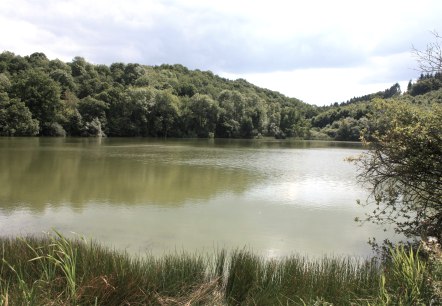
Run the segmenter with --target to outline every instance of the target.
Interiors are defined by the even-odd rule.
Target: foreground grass
[[[317,260],[308,260],[302,257],[294,256],[279,260],[266,260],[246,250],[238,250],[230,253],[220,251],[212,257],[182,253],[164,256],[159,258],[151,257],[135,258],[126,254],[107,249],[95,243],[81,240],[69,240],[56,232],[48,237],[0,238],[1,247],[0,280],[0,305],[333,305],[408,305],[429,304],[434,297],[428,282],[432,279],[425,276],[429,268],[413,252],[408,253],[403,249],[396,249],[394,259],[386,265],[381,265],[375,261],[358,261],[348,258],[324,258]]]

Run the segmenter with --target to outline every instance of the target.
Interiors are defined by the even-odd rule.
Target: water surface
[[[356,205],[356,199],[366,199],[367,192],[355,182],[356,168],[343,159],[362,152],[361,145],[354,143],[263,140],[205,140],[112,139],[58,138],[0,138],[0,235],[16,235],[35,234],[55,228],[65,233],[74,232],[96,239],[107,245],[134,253],[151,253],[156,255],[173,251],[210,252],[218,248],[247,247],[265,256],[281,256],[297,252],[314,256],[325,254],[342,254],[366,256],[371,252],[366,240],[373,235],[381,238],[388,234],[369,224],[360,227],[353,221],[356,216],[362,216],[365,210]]]

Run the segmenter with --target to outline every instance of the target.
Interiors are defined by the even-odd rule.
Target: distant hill
[[[410,80],[406,93],[402,93],[399,84],[395,84],[386,90],[353,98],[345,102],[332,104],[334,105],[322,107],[318,110],[318,114],[311,119],[311,127],[310,134],[311,138],[358,141],[362,129],[369,127],[371,118],[372,108],[371,106],[373,99],[395,99],[407,103],[411,103],[424,106],[434,103],[442,103],[442,84],[441,76],[437,74],[433,76],[431,75],[421,76],[414,85]]]
[[[287,97],[280,93],[256,86],[243,79],[229,80],[218,76],[209,71],[191,70],[179,64],[171,65],[150,66],[133,63],[114,63],[108,66],[89,63],[83,57],[76,57],[68,63],[56,59],[51,61],[42,53],[34,53],[28,56],[22,56],[6,51],[0,54],[0,136],[91,136],[194,137],[255,138],[267,136],[279,138],[293,137],[304,139],[358,140],[360,131],[370,123],[370,103],[374,98],[387,99],[393,98],[419,104],[441,102],[442,75],[422,75],[414,85],[410,82],[406,93],[402,94],[398,84],[380,92],[352,98],[347,101],[324,107],[312,106],[298,99]]]
[[[42,53],[35,53],[24,57],[3,51],[0,55],[0,98],[3,108],[3,114],[0,120],[0,134],[5,135],[36,135],[101,136],[202,137],[216,137],[249,138],[265,136],[309,138],[310,118],[317,114],[317,108],[294,98],[289,98],[277,92],[258,87],[242,79],[232,81],[218,76],[209,71],[191,70],[181,65],[148,66],[134,63],[114,63],[109,66],[92,64],[80,57],[75,57],[69,64],[56,59],[51,61]]]

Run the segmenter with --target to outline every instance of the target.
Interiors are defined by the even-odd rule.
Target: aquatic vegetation
[[[400,248],[392,250],[390,259],[383,264],[375,260],[358,260],[353,258],[327,257],[312,260],[296,255],[276,260],[260,257],[247,250],[219,251],[211,255],[177,253],[160,256],[133,257],[128,254],[106,248],[95,242],[81,239],[68,239],[56,231],[44,237],[1,238],[0,289],[0,305],[40,305],[44,304],[83,305],[353,305],[403,305],[424,303],[431,299],[432,292],[426,289],[429,269],[418,253]]]

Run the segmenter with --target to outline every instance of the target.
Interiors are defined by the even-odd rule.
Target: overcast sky
[[[404,91],[408,80],[417,78],[419,72],[415,71],[415,61],[410,52],[413,45],[419,49],[424,49],[427,43],[433,41],[432,30],[442,31],[442,0],[401,1],[377,0],[364,1],[286,0],[101,0],[0,0],[0,52],[6,50],[22,56],[42,51],[51,59],[57,58],[69,62],[76,56],[82,56],[88,61],[98,64],[110,64],[114,62],[135,62],[148,65],[171,64],[179,63],[193,69],[208,70],[230,79],[243,78],[257,85],[278,91],[288,96],[298,98],[308,103],[321,105],[344,101],[350,98],[386,89],[398,81]]]

